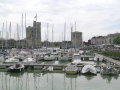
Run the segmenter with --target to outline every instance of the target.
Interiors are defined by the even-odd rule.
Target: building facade
[[[30,48],[37,48],[41,47],[41,22],[39,22],[33,21],[33,26],[28,26],[26,29],[26,33],[27,47]]]
[[[72,31],[71,36],[72,47],[79,47],[83,44],[82,37],[82,32],[81,32],[75,31],[77,32],[73,32]]]
[[[120,33],[116,33],[114,34],[108,34],[107,36],[103,36],[93,37],[91,40],[91,44],[94,45],[100,45],[104,44],[109,45],[114,44],[114,39],[118,37],[119,35],[120,37]]]

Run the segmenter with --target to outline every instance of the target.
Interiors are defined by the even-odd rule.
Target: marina
[[[118,22],[120,19],[120,9],[119,11],[120,4],[119,0],[18,0],[20,1],[12,0],[0,0],[0,5],[1,9],[0,11],[1,15],[0,28],[0,90],[120,90],[120,22]]]
[[[7,55],[4,56],[4,53],[3,55],[4,57],[0,64],[0,69],[7,70],[17,70],[22,67],[18,67],[17,69],[17,65],[24,65],[22,69],[18,70],[20,71],[25,69],[26,70],[39,70],[47,72],[50,71],[54,72],[54,70],[60,70],[67,73],[71,73],[71,75],[74,71],[76,75],[77,74],[78,74],[90,72],[96,74],[101,72],[101,68],[102,64],[107,64],[106,65],[107,69],[108,68],[112,66],[111,70],[113,68],[117,69],[118,73],[120,72],[120,68],[119,61],[117,61],[111,58],[109,58],[105,56],[98,54],[91,53],[91,51],[79,50],[78,48],[77,53],[69,50],[71,50],[72,49],[67,49],[64,51],[64,49],[59,49],[57,48],[54,52],[56,54],[53,54],[53,49],[52,48],[47,49],[47,51],[41,51],[41,50],[45,50],[41,48],[40,50],[34,50],[24,49],[18,50],[20,49],[12,49],[8,51],[6,51]],[[64,52],[65,52],[66,52],[63,57],[63,54],[62,55],[60,54]],[[86,69],[82,69],[85,67],[86,67]],[[84,53],[84,52],[88,52],[89,53]],[[98,60],[102,60],[103,61],[98,61]],[[42,60],[41,58],[42,56]],[[70,60],[69,58],[70,56]],[[87,56],[87,60],[86,58]],[[101,64],[99,64],[100,62]],[[45,49],[46,50],[46,47]],[[15,69],[12,69],[13,68]]]
[[[12,50],[9,55],[5,56],[3,60],[2,59],[0,64],[0,69],[7,69],[8,67],[13,66],[14,64],[19,63],[23,64],[25,69],[34,69],[35,70],[37,69],[37,70],[45,70],[46,71],[48,68],[52,68],[52,70],[61,70],[61,71],[64,71],[67,66],[69,66],[69,65],[75,65],[78,68],[78,72],[81,72],[82,68],[86,65],[93,65],[95,67],[100,70],[101,68],[102,63],[106,64],[107,66],[111,66],[119,70],[118,71],[120,71],[120,65],[119,65],[119,61],[113,59],[99,54],[94,53],[96,54],[88,55],[88,56],[84,54],[84,55],[82,53],[75,53],[74,52],[72,54],[70,54],[71,56],[70,57],[71,57],[71,60],[67,59],[65,60],[63,59],[63,60],[59,59],[59,56],[61,56],[61,54],[58,54],[62,52],[63,51],[58,49],[58,51],[56,51],[57,54],[51,56],[54,57],[58,58],[58,59],[55,60],[55,59],[51,59],[51,60],[49,58],[51,58],[51,57],[47,57],[48,59],[47,61],[46,58],[44,59],[44,57],[46,57],[46,54],[45,53],[49,52],[49,54],[51,54],[51,52],[50,51],[45,51],[46,52],[36,51],[36,50],[26,50],[26,49],[24,49],[20,51],[19,50],[16,50],[16,51],[14,50],[14,52]],[[69,57],[69,54],[70,52],[66,52],[66,54],[67,56],[64,56],[65,58],[68,58]],[[38,59],[39,56],[44,56],[42,57],[43,59],[40,58]],[[102,60],[102,61],[98,61],[98,60]],[[87,59],[85,59],[86,57],[87,56]],[[36,55],[36,53],[39,53]],[[92,57],[92,60],[91,60],[91,57]],[[70,50],[68,49],[68,51]],[[57,53],[59,51],[59,53]],[[13,54],[15,55],[13,56]],[[83,56],[85,56],[85,58]],[[100,62],[101,64],[99,64]],[[85,51],[82,51],[85,52]],[[90,51],[89,51],[90,52]],[[7,59],[6,59],[7,58]],[[90,58],[90,59],[89,58]],[[98,63],[98,64],[97,64]]]
[[[57,70],[62,72],[66,72],[66,68],[70,65],[69,71],[72,70],[70,63],[72,62],[65,62],[67,63],[61,62],[61,63],[58,61],[56,62],[59,62],[61,64],[55,64],[56,61],[49,61],[45,61],[43,65],[43,63],[42,61],[40,65],[40,63],[24,64],[24,68],[25,70],[23,71],[36,70],[46,72],[53,72]],[[6,71],[8,67],[10,67],[16,64],[0,64],[0,69]],[[78,68],[74,70],[77,70],[74,72],[78,72],[75,74],[81,74],[82,70],[82,68],[86,65],[73,65]],[[97,61],[95,66],[94,64],[95,69],[96,67],[97,73],[100,73],[101,68],[102,64],[102,63],[97,64]],[[118,66],[114,65],[113,67],[112,65],[112,68],[116,68],[118,71],[119,73],[120,71],[120,66]],[[94,61],[88,61],[87,63],[90,63]],[[90,64],[86,64],[88,65]]]

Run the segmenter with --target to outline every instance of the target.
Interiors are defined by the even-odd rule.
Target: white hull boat
[[[66,74],[77,74],[77,72],[78,68],[74,65],[68,65],[65,69]]]
[[[22,72],[24,69],[24,65],[22,64],[16,64],[14,65],[9,67],[7,71],[10,72]]]
[[[77,65],[81,64],[81,58],[79,53],[74,53],[73,56],[73,60],[71,64]]]
[[[111,66],[109,66],[104,65],[100,67],[102,68],[101,69],[100,73],[103,75],[112,75],[110,76],[114,75],[112,76],[116,75],[119,75],[119,70]]]
[[[59,52],[58,60],[61,61],[68,61],[69,59],[69,57],[68,52],[64,52],[64,51],[60,53]]]
[[[13,58],[9,58],[5,60],[5,63],[15,63],[19,62],[19,59],[12,57]]]
[[[82,68],[82,72],[80,73],[85,74],[91,74],[96,75],[97,73],[97,69],[92,65],[86,65]]]
[[[33,63],[37,61],[33,58],[30,57],[25,59],[24,58],[23,63]]]
[[[49,61],[55,60],[55,56],[53,55],[45,55],[44,58],[44,60]]]

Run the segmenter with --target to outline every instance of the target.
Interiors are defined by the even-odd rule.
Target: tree
[[[113,42],[115,43],[113,44],[120,44],[120,36],[119,36],[115,38]]]

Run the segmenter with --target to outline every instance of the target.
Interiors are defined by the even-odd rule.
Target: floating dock
[[[120,61],[112,59],[112,58],[99,54],[95,53],[100,57],[97,58],[101,58],[102,57],[104,61],[109,62],[109,63],[115,65],[113,64],[120,66]]]
[[[53,67],[53,70],[64,70],[64,68],[65,68],[69,65],[65,64],[56,64],[58,65],[54,64],[39,64],[35,63],[33,64],[23,64],[25,65],[25,69],[30,69],[41,70],[45,70],[50,67]],[[9,67],[10,66],[15,65],[13,64],[0,64],[0,69],[5,69]],[[80,71],[84,65],[76,65],[79,69]],[[94,66],[97,68],[98,68],[102,67],[99,65]],[[114,66],[112,67],[119,68],[120,70],[120,66]]]

